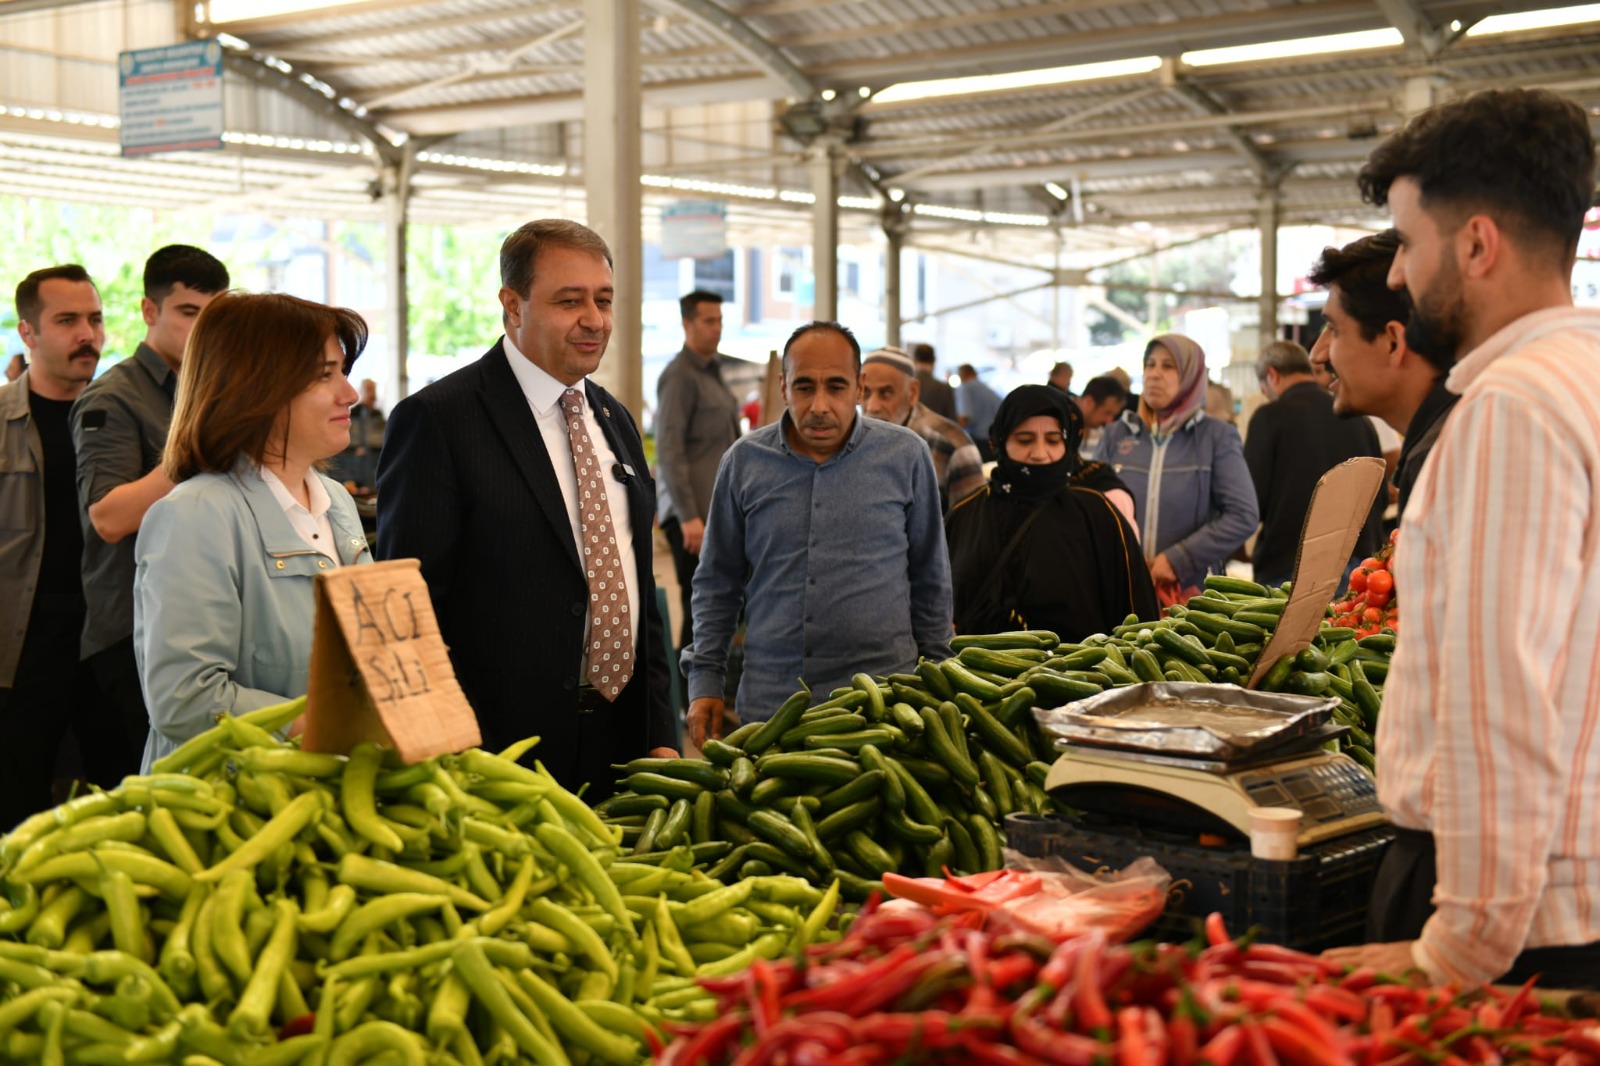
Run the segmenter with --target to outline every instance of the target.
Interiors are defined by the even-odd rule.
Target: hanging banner
[[[684,258],[705,259],[721,256],[727,251],[727,206],[722,201],[681,201],[664,206],[660,211],[661,257],[668,259]]]
[[[123,157],[181,151],[219,149],[223,146],[223,50],[216,41],[200,40],[176,45],[123,52],[119,55],[121,135]]]

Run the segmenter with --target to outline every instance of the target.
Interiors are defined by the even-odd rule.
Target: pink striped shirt
[[[1600,311],[1559,308],[1532,313],[1506,326],[1456,365],[1447,386],[1462,395],[1424,468],[1405,514],[1396,567],[1405,625],[1388,681],[1378,733],[1380,801],[1397,825],[1433,832],[1439,850],[1435,910],[1414,950],[1415,958],[1434,978],[1476,982],[1500,977],[1524,947],[1584,944],[1600,940],[1600,416]]]

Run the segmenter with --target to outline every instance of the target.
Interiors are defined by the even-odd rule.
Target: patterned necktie
[[[629,619],[625,566],[617,542],[600,465],[583,421],[583,395],[575,388],[563,392],[560,405],[566,421],[579,494],[582,559],[590,594],[590,628],[585,640],[586,679],[609,701],[614,701],[631,678],[633,641]]]

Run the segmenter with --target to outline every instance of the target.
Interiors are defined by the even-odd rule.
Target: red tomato
[[[1396,529],[1392,531],[1389,537],[1389,543],[1395,546],[1398,542],[1400,531],[1397,527]]]
[[[1386,607],[1390,599],[1390,593],[1369,589],[1367,596],[1367,603],[1369,608],[1382,608]],[[1379,574],[1374,574],[1373,578],[1385,575]]]
[[[1367,587],[1369,598],[1375,594],[1383,594],[1386,598],[1393,592],[1394,586],[1393,574],[1386,570],[1380,570],[1368,576]]]
[[[1351,576],[1349,583],[1349,589],[1353,592],[1360,593],[1367,589],[1369,572],[1364,566],[1355,570]]]
[[[1378,608],[1369,606],[1363,613],[1364,620],[1370,624],[1375,626],[1383,621],[1383,612]]]
[[[1360,568],[1369,571],[1374,571],[1383,569],[1383,563],[1377,557],[1368,557],[1360,563]]]
[[[1350,613],[1352,605],[1349,599],[1336,604],[1331,608],[1336,617]]]

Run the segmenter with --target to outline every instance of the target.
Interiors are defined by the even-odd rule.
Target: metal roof
[[[851,164],[845,193],[881,203],[896,195],[928,239],[990,227],[1021,254],[1051,254],[1059,225],[1071,247],[1091,250],[1138,240],[1129,223],[1158,223],[1174,236],[1254,224],[1264,195],[1276,195],[1284,222],[1372,223],[1375,214],[1358,202],[1352,178],[1376,139],[1397,127],[1419,99],[1505,84],[1552,86],[1600,115],[1600,22],[1482,37],[1465,32],[1487,16],[1567,5],[1552,0],[642,0],[638,69],[645,108],[643,155],[647,196],[720,195],[730,200],[734,229],[806,236],[804,136],[834,136]],[[357,219],[382,217],[374,193],[377,168],[408,137],[418,148],[411,219],[458,223],[527,217],[535,209],[582,211],[583,5],[575,0],[367,0],[210,26],[205,5],[172,0],[4,0],[0,8],[0,191],[185,208],[197,204]],[[227,151],[123,160],[116,151],[116,52],[218,33],[230,46]],[[1031,70],[1157,56],[1153,69],[1109,78],[893,102],[875,95],[896,82]],[[1398,28],[1405,45],[1201,67],[1177,58],[1200,49]],[[846,212],[846,226],[875,228],[877,209]]]

